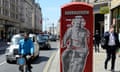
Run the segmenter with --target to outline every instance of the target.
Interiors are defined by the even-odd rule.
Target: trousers
[[[111,62],[111,69],[114,69],[115,65],[116,55],[116,48],[117,50],[116,46],[108,46],[108,48],[106,50],[106,57],[105,64],[105,68],[107,68],[107,65],[110,59],[112,59]]]

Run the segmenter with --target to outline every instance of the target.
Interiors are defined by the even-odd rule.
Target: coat
[[[108,44],[109,40],[109,36],[110,36],[109,32],[105,32],[104,37],[106,41],[105,43],[105,47],[108,48],[110,46]],[[119,47],[119,43],[118,34],[114,32],[113,34],[115,39],[115,45],[117,49]]]

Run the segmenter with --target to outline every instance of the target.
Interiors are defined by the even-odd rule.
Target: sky
[[[43,30],[44,32],[47,28],[52,26],[54,22],[54,26],[56,26],[58,21],[60,18],[60,10],[61,6],[67,3],[71,2],[71,0],[36,0],[37,4],[38,2],[42,10],[43,24]]]

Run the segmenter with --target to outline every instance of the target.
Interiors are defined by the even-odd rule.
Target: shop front
[[[0,41],[2,41],[4,28],[4,25],[0,24]]]
[[[112,23],[115,27],[115,31],[118,33],[120,33],[120,0],[112,0],[111,3],[111,25]]]
[[[19,32],[19,24],[11,21],[0,19],[0,41],[8,41],[9,40],[10,41],[11,36],[14,34]]]
[[[118,6],[112,9],[111,10],[111,22],[115,27],[115,31],[118,33],[120,33],[120,5],[118,5]]]

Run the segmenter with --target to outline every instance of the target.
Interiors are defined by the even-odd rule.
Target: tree
[[[108,6],[102,6],[104,7],[100,7],[100,12],[101,14],[105,14],[109,13],[110,10]]]

